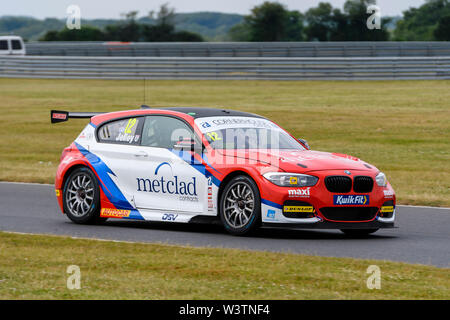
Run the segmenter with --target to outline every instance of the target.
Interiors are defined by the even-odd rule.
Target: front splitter
[[[339,222],[321,221],[323,222],[311,223],[278,223],[266,222],[262,223],[262,227],[267,228],[272,228],[295,229],[370,229],[393,228],[397,228],[393,222],[389,223],[385,223],[377,221],[363,222]]]

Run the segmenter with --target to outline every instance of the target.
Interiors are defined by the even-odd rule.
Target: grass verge
[[[307,139],[313,149],[351,154],[371,163],[386,173],[397,193],[399,204],[450,206],[450,86],[450,81],[226,81],[147,81],[147,87],[145,91],[146,103],[153,106],[183,106],[224,107],[257,113],[269,117],[297,136]],[[135,108],[144,102],[143,81],[0,79],[0,180],[49,183],[53,182],[60,154],[63,148],[71,143],[86,124],[85,120],[74,120],[64,124],[51,125],[49,119],[49,109],[59,109],[77,111],[112,111]]]
[[[127,243],[79,239],[56,236],[28,235],[0,232],[0,299],[450,299],[450,269],[383,261],[317,257],[293,254],[258,252],[228,249],[198,248],[153,244]],[[67,290],[68,265],[78,265],[81,271],[81,290]],[[369,276],[366,272],[369,265],[378,265],[381,270],[381,289],[367,289],[366,282]]]

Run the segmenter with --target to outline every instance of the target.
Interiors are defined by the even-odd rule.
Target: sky
[[[157,11],[161,4],[168,2],[170,7],[174,7],[178,13],[187,12],[212,11],[218,12],[231,13],[248,14],[251,8],[264,2],[264,0],[158,0],[56,0],[1,0],[0,15],[14,15],[31,16],[42,19],[48,17],[53,17],[62,18],[66,17],[66,10],[69,5],[78,5],[81,10],[81,18],[89,19],[98,18],[120,18],[122,13],[134,10],[139,11],[139,16],[145,16],[149,11],[153,10]],[[418,7],[426,1],[424,0],[378,0],[377,3],[381,10],[381,16],[390,16],[401,15],[402,11],[406,10],[410,7]],[[317,6],[320,1],[318,0],[281,0],[280,3],[284,4],[291,10],[297,10],[304,12],[309,8]],[[323,2],[329,2],[335,7],[342,8],[345,0],[321,0]]]

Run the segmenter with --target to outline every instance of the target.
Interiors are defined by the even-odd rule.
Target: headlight
[[[375,179],[378,185],[378,186],[382,187],[386,187],[387,183],[387,179],[384,173],[380,172],[381,173],[378,173]]]
[[[276,185],[286,187],[298,187],[313,186],[318,182],[318,178],[313,176],[302,174],[288,173],[274,172],[270,172],[263,175],[269,181]]]

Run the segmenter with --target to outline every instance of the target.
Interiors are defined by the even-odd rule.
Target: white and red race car
[[[75,113],[63,111],[51,111],[52,123],[66,121],[70,118],[90,118],[89,123],[70,146],[63,151],[55,182],[56,195],[62,211],[75,223],[92,223],[111,218],[192,223],[201,219],[220,219],[227,231],[233,234],[245,234],[262,225],[272,227],[340,229],[350,235],[362,235],[372,233],[381,228],[393,227],[395,218],[395,194],[385,175],[372,165],[354,157],[342,154],[311,151],[304,140],[296,139],[272,121],[257,115],[238,111],[202,108],[176,108],[154,109],[146,107],[140,109],[106,113]]]

